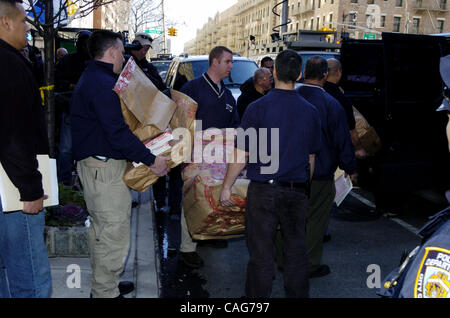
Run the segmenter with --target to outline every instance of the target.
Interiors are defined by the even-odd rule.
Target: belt
[[[267,184],[274,186],[286,187],[292,189],[305,189],[307,188],[307,184],[306,183],[292,182],[283,182],[275,180],[269,180],[265,182],[262,183]]]
[[[103,162],[107,162],[110,158],[102,156],[95,155],[91,157],[95,159],[98,160],[99,160]]]

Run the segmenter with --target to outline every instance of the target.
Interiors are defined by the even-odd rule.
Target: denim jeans
[[[26,214],[21,211],[7,213],[3,213],[0,205],[0,297],[5,298],[13,297],[16,298],[45,298],[50,297],[52,288],[51,283],[51,271],[44,237],[45,215],[44,210],[37,214]]]
[[[272,290],[272,282],[275,276],[275,236],[279,225],[283,237],[284,273],[284,285],[287,298],[309,297],[308,264],[305,241],[305,224],[308,202],[304,189],[291,189],[284,187],[252,182],[248,187],[246,210],[246,235],[250,258],[248,263],[247,272],[246,293],[247,297],[269,298]]]
[[[72,166],[73,162],[72,151],[72,145],[71,128],[70,115],[67,113],[62,113],[61,124],[59,144],[59,154],[57,159],[58,169],[58,181],[65,183],[70,184],[72,179]]]

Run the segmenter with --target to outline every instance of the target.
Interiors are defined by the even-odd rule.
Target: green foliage
[[[59,185],[59,206],[50,207],[46,208],[46,225],[56,227],[70,227],[83,224],[85,220],[85,215],[78,213],[79,215],[70,214],[71,210],[73,212],[75,206],[81,207],[85,211],[87,211],[86,203],[85,203],[82,191],[78,191],[74,190],[71,186],[66,186],[61,183]]]
[[[83,193],[82,191],[78,191],[74,190],[71,186],[66,186],[60,182],[59,187],[59,202],[61,206],[64,206],[68,204],[74,204],[79,206],[86,210],[86,204],[84,200]]]

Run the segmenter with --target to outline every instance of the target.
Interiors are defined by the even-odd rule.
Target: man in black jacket
[[[27,45],[26,34],[30,29],[26,22],[26,14],[20,0],[0,0],[0,93],[1,99],[0,110],[0,162],[9,178],[18,189],[24,210],[6,213],[0,212],[0,297],[49,297],[51,292],[51,280],[50,267],[44,237],[44,229],[45,217],[43,207],[43,202],[46,198],[43,191],[42,177],[38,169],[37,154],[48,154],[48,142],[43,111],[38,87],[32,72],[32,66],[19,51]]]
[[[146,75],[159,90],[162,91],[166,90],[167,88],[159,74],[159,73],[155,66],[149,62],[146,58],[147,53],[152,46],[153,39],[147,34],[142,32],[136,34],[135,41],[134,39],[133,44],[140,44],[140,48],[135,50],[133,48],[130,52],[137,64]]]
[[[156,67],[145,58],[152,45],[153,40],[150,35],[143,32],[140,32],[136,34],[133,44],[140,44],[140,48],[130,50],[130,52],[137,64],[145,74],[161,92],[167,93],[167,87],[166,85],[160,76]],[[168,198],[170,209],[169,211],[171,215],[180,215],[181,211],[182,187],[183,183],[181,175],[181,167],[179,166],[171,170],[169,174],[169,193]],[[156,211],[160,212],[164,207],[167,194],[166,183],[166,178],[165,176],[158,179],[156,183],[152,186],[156,204]]]
[[[254,76],[242,84],[240,88],[242,93],[239,97],[237,101],[238,112],[241,119],[248,105],[254,101],[265,95],[272,87],[272,75],[271,71],[267,68],[261,67],[255,71]]]
[[[87,42],[91,33],[88,31],[82,31],[77,35],[76,52],[65,55],[56,65],[55,76],[56,92],[57,90],[56,100],[58,108],[58,119],[60,116],[60,127],[58,165],[58,180],[67,185],[71,185],[72,177],[72,166],[73,162],[71,130],[71,126],[69,112],[70,114],[69,106],[73,91],[78,81],[86,67],[86,62],[90,59],[87,47]]]

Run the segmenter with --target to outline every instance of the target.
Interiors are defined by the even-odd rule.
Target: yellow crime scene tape
[[[54,85],[48,85],[50,86],[41,87],[39,88],[41,96],[42,102],[43,107],[45,104],[45,98],[44,91],[47,90],[49,91],[54,89]]]

